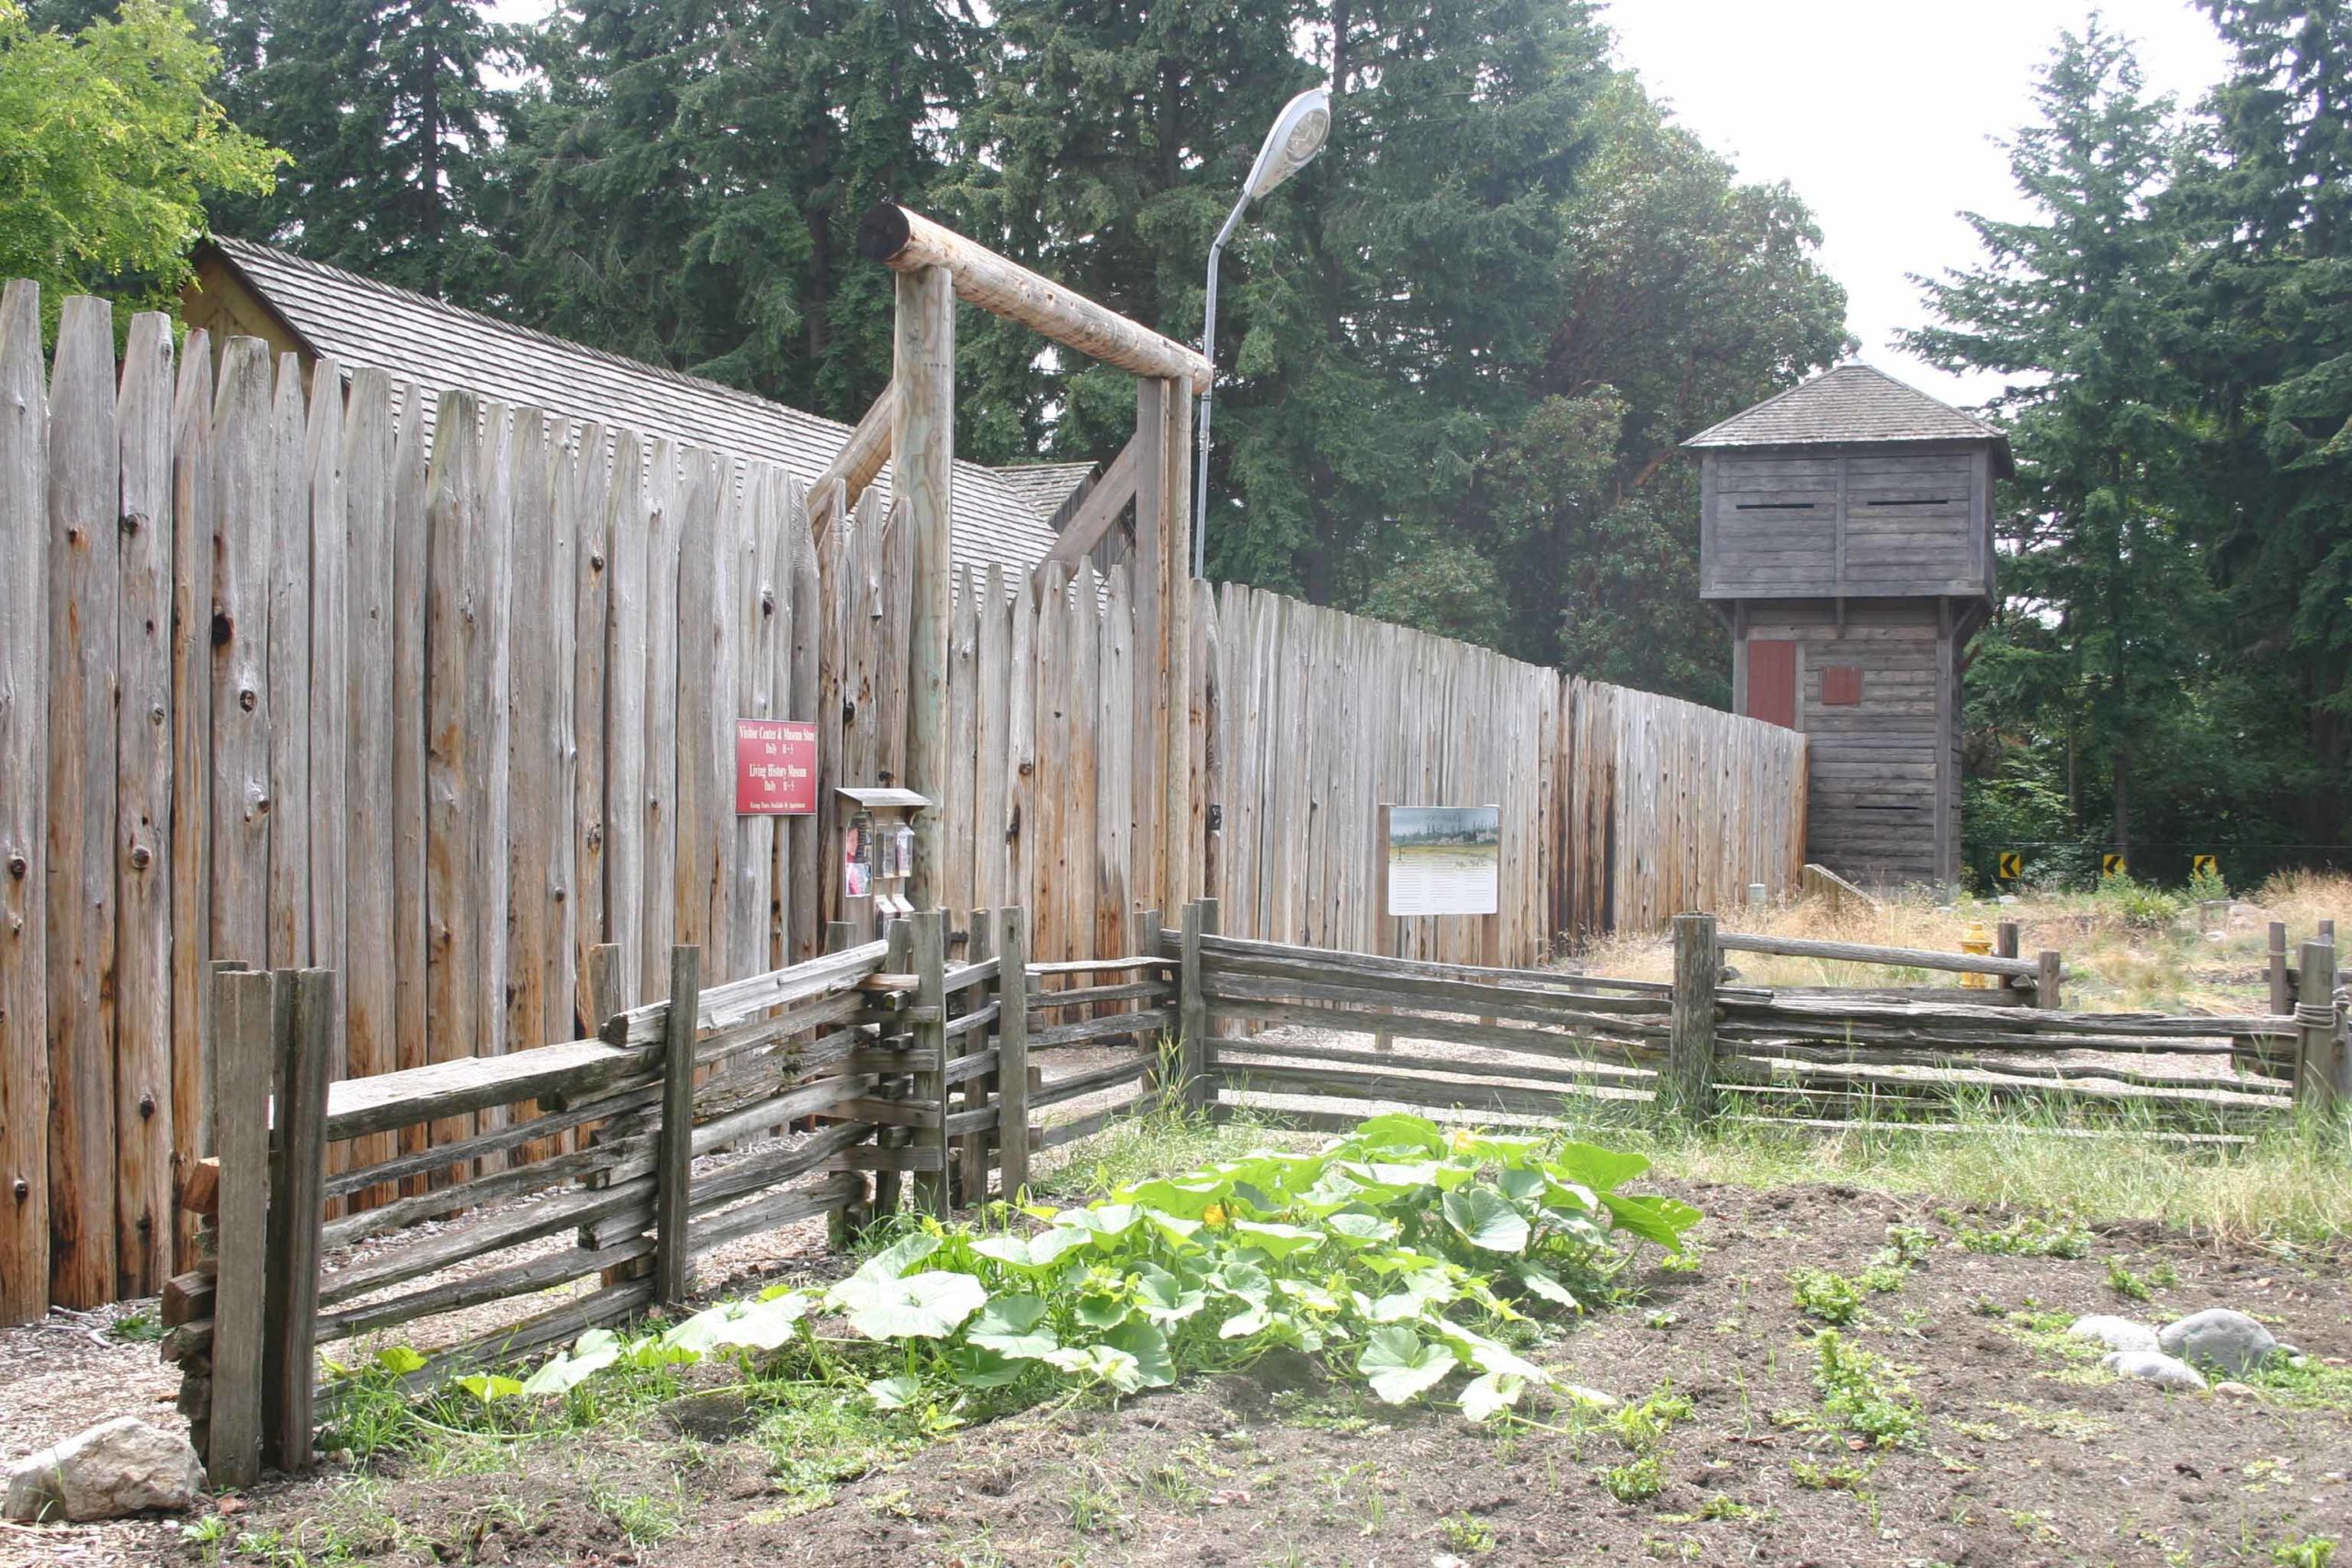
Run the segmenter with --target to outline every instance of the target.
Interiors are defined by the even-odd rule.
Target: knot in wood
[[[21,854],[11,854],[7,862],[7,870],[12,879],[21,880],[27,876],[29,869],[27,858]]]
[[[21,1203],[28,1200],[31,1190],[28,1182],[20,1177],[12,1183],[12,1190],[15,1199]]]
[[[131,850],[130,857],[132,865],[136,868],[143,870],[151,864],[153,858],[152,851],[146,844],[135,844]]]
[[[126,536],[133,536],[138,535],[145,520],[138,513],[127,513],[119,516],[119,531]]]
[[[211,619],[211,641],[215,647],[225,646],[232,638],[233,628],[232,617],[225,613],[216,612]]]
[[[255,708],[257,702],[257,694],[250,688],[242,688],[237,695],[240,708],[244,711],[251,712]]]
[[[150,1092],[141,1095],[138,1108],[139,1113],[142,1119],[152,1118],[156,1112],[157,1107],[153,1095]]]

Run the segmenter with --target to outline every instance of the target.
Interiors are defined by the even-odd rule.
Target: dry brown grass
[[[2209,924],[2197,906],[2179,900],[2177,912],[2165,914],[2166,900],[2142,890],[2028,895],[2008,905],[1970,899],[1939,906],[1917,897],[1835,908],[1818,897],[1724,914],[1724,928],[1778,936],[1958,953],[1973,924],[1990,934],[2003,919],[2019,921],[2021,953],[2058,950],[2070,968],[2067,1005],[2099,1010],[2260,1011],[2267,1001],[2267,924],[2274,919],[2288,921],[2291,942],[2306,940],[2321,919],[2352,921],[2352,875],[2303,872],[2275,875],[2256,896],[2233,903],[2224,920]],[[1730,960],[1747,982],[1768,986],[1946,986],[1958,978],[1941,972],[1741,953]],[[1580,965],[1598,975],[1659,980],[1671,978],[1670,944],[1658,933],[1605,939],[1582,955]]]

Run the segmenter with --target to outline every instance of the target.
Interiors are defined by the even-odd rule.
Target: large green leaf
[[[1049,1304],[1039,1296],[998,1296],[989,1300],[966,1329],[966,1342],[1011,1359],[1038,1359],[1058,1347],[1058,1342],[1050,1327],[1044,1326]]]
[[[1353,1248],[1382,1245],[1394,1241],[1402,1229],[1396,1221],[1374,1213],[1357,1212],[1341,1212],[1329,1214],[1324,1222],[1329,1236],[1343,1246]]]
[[[1488,1372],[1472,1381],[1462,1392],[1461,1405],[1464,1418],[1474,1423],[1484,1423],[1497,1414],[1516,1404],[1528,1385],[1525,1379],[1509,1374]]]
[[[1586,1144],[1568,1141],[1555,1150],[1545,1163],[1551,1173],[1562,1180],[1579,1183],[1598,1192],[1606,1192],[1646,1171],[1651,1167],[1648,1159],[1639,1155],[1614,1151]]]
[[[975,1254],[1022,1269],[1042,1269],[1052,1266],[1069,1252],[1091,1243],[1094,1233],[1075,1227],[1057,1226],[1028,1238],[1010,1234],[980,1238],[971,1244]]]
[[[1481,1249],[1516,1255],[1524,1251],[1530,1234],[1527,1220],[1506,1199],[1488,1188],[1478,1187],[1444,1194],[1440,1207],[1448,1224],[1473,1246]]]
[[[1523,1287],[1534,1296],[1572,1310],[1580,1310],[1581,1304],[1568,1289],[1550,1271],[1536,1264],[1529,1263],[1520,1266],[1518,1276]]]
[[[1103,1343],[1132,1357],[1136,1363],[1137,1376],[1143,1387],[1161,1387],[1172,1385],[1177,1376],[1165,1333],[1154,1324],[1138,1322],[1123,1325],[1104,1336]]]
[[[1046,1363],[1090,1386],[1104,1385],[1123,1393],[1133,1393],[1145,1385],[1136,1357],[1106,1344],[1059,1348],[1043,1359]]]
[[[1148,1319],[1161,1324],[1181,1322],[1201,1311],[1205,1303],[1205,1291],[1199,1285],[1153,1266],[1147,1266],[1139,1274],[1136,1296],[1136,1303]]]
[[[1348,1146],[1363,1151],[1409,1149],[1440,1156],[1446,1152],[1446,1134],[1434,1122],[1420,1116],[1405,1113],[1389,1113],[1370,1118],[1361,1123],[1346,1140]]]
[[[1320,1246],[1326,1238],[1324,1232],[1289,1224],[1242,1220],[1234,1222],[1232,1230],[1237,1239],[1263,1250],[1277,1260],[1285,1258],[1294,1252]]]
[[[1606,1192],[1601,1199],[1610,1211],[1616,1228],[1646,1238],[1673,1252],[1681,1252],[1681,1235],[1702,1217],[1697,1209],[1673,1199],[1657,1196],[1631,1197]]]
[[[986,1286],[970,1275],[939,1269],[901,1278],[869,1276],[863,1270],[834,1287],[826,1299],[828,1306],[845,1314],[852,1327],[866,1337],[880,1340],[914,1337],[946,1338],[989,1299]]]
[[[795,1292],[763,1300],[723,1303],[682,1321],[663,1335],[663,1343],[705,1353],[728,1346],[772,1351],[794,1337],[808,1306],[807,1296]]]
[[[1389,1404],[1405,1404],[1440,1383],[1458,1365],[1456,1356],[1444,1346],[1426,1343],[1408,1327],[1386,1326],[1374,1330],[1357,1363],[1357,1370],[1367,1377],[1374,1393]]]

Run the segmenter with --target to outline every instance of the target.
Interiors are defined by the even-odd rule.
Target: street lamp
[[[1196,578],[1204,576],[1211,414],[1214,383],[1215,343],[1219,265],[1222,253],[1250,207],[1292,176],[1321,150],[1329,135],[1330,102],[1329,88],[1317,87],[1297,95],[1287,103],[1269,130],[1235,205],[1211,246],[1207,265],[1203,354],[1213,368],[1209,385],[1200,395],[1197,415],[1197,466],[1193,574]]]

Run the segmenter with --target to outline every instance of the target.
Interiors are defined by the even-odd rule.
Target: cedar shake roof
[[[220,236],[210,243],[241,280],[315,355],[333,356],[346,372],[357,366],[376,367],[434,393],[458,389],[583,421],[594,420],[744,458],[773,460],[805,483],[813,481],[846,443],[852,428],[745,391],[574,344],[251,242]],[[997,562],[1012,577],[1028,572],[1053,547],[1052,510],[1032,501],[1039,483],[1012,481],[989,467],[958,460],[953,477],[953,551],[955,561],[981,570]],[[886,466],[873,486],[887,500],[891,470]]]
[[[1100,471],[1100,465],[1091,462],[1020,464],[1009,465],[994,470],[1000,479],[1023,495],[1057,534],[1067,515],[1080,502]]]
[[[1683,446],[1694,449],[1962,441],[1996,443],[1996,466],[2006,474],[2011,468],[2006,435],[1996,427],[1951,407],[1866,365],[1842,365],[1761,402],[1684,441]]]

